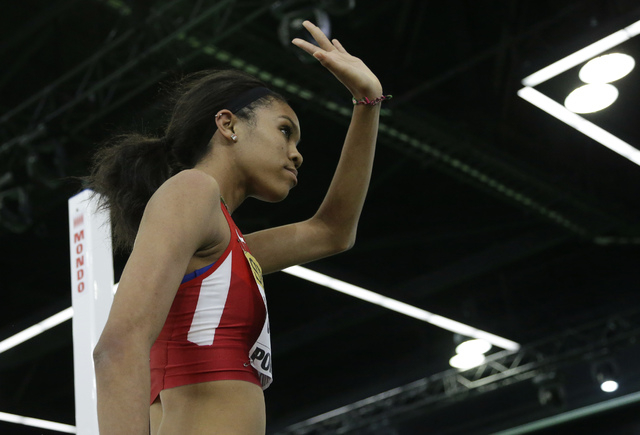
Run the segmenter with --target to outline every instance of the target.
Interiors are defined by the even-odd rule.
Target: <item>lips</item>
[[[285,169],[291,172],[297,177],[298,173],[298,171],[294,168],[289,167],[285,167]]]
[[[295,183],[297,184],[297,180],[298,172],[295,168],[287,167],[285,167],[285,169],[293,174],[295,179]]]

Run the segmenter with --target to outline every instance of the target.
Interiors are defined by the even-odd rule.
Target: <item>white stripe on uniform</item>
[[[230,287],[233,255],[230,251],[227,257],[217,270],[202,281],[198,302],[188,334],[187,339],[191,342],[201,346],[209,345],[213,344],[216,329],[219,325],[223,313]]]

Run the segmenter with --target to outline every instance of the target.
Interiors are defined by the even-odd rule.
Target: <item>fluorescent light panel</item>
[[[522,98],[565,123],[617,153],[635,163],[640,165],[640,150],[625,142],[614,135],[587,120],[575,113],[570,111],[560,104],[535,89],[528,87],[524,87],[518,91],[518,95]]]
[[[72,318],[73,314],[73,308],[70,307],[32,326],[0,342],[0,354],[36,336],[68,320]]]
[[[300,266],[294,266],[283,270],[284,272],[374,304],[423,321],[461,335],[485,340],[494,345],[509,350],[518,350],[521,345],[512,341],[430,312],[405,303],[325,275]],[[74,309],[70,307],[0,342],[0,354],[72,318]],[[118,282],[113,287],[114,293],[117,289]]]
[[[4,421],[12,423],[41,428],[59,432],[75,434],[76,432],[76,427],[71,425],[54,422],[40,419],[22,416],[8,413],[0,412],[0,421]]]
[[[570,111],[561,105],[533,88],[531,88],[583,62],[640,34],[640,20],[629,26],[602,39],[544,68],[522,80],[524,87],[517,92],[519,96],[572,127],[636,164],[640,165],[640,151],[634,147],[612,134]]]
[[[634,37],[640,33],[640,21],[635,23],[606,37],[566,57],[534,73],[522,80],[523,85],[532,87],[540,84],[557,75],[562,73],[587,60]]]
[[[461,335],[482,339],[494,345],[507,350],[517,351],[521,346],[517,343],[512,341],[453,320],[437,315],[416,307],[345,282],[311,270],[300,266],[293,266],[282,271],[286,273],[315,283],[357,298],[423,321]]]
[[[437,326],[455,333],[478,339],[482,339],[496,346],[509,350],[516,351],[520,349],[520,345],[515,342],[444,317],[429,312],[402,302],[308,269],[300,266],[293,266],[282,271],[286,273],[304,279],[340,292]],[[74,309],[70,307],[0,342],[0,354],[72,318]],[[0,421],[3,421],[66,433],[76,434],[76,426],[7,413],[0,412]],[[114,294],[117,289],[118,283],[113,286]]]

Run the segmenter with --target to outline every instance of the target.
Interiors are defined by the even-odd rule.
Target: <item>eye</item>
[[[284,135],[288,140],[290,138],[292,133],[292,129],[288,126],[287,125],[280,127],[280,130]]]

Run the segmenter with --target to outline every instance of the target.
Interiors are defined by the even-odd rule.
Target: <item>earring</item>
[[[234,134],[233,135],[232,133],[231,138],[234,142],[237,140],[237,136]]]

